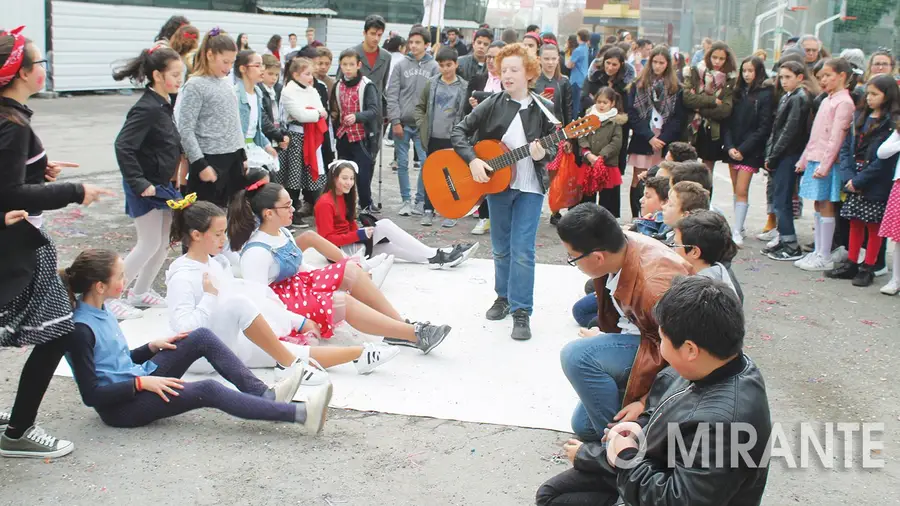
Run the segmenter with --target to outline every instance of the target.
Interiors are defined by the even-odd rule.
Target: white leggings
[[[169,243],[169,237],[173,214],[170,209],[155,209],[135,219],[135,223],[137,231],[137,244],[124,260],[126,288],[135,278],[134,293],[139,295],[147,292],[151,287],[165,260]]]
[[[437,248],[430,247],[422,243],[416,238],[399,227],[389,219],[382,219],[377,221],[372,239],[374,244],[373,255],[385,254],[392,255],[397,259],[415,263],[425,263],[437,254]],[[356,243],[342,248],[347,254],[352,254],[364,246]],[[378,243],[386,238],[389,242]]]
[[[287,335],[302,322],[303,318],[289,311],[276,301],[266,297],[253,297],[240,293],[228,293],[220,293],[216,306],[209,319],[209,328],[249,368],[266,368],[275,366],[275,360],[247,338],[243,333],[258,316],[262,315],[277,337]],[[298,358],[309,359],[309,347],[285,342],[283,344]],[[189,372],[200,373],[212,372],[212,367],[205,360],[196,362],[189,368]]]

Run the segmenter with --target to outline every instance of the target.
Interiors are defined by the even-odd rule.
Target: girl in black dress
[[[23,34],[21,28],[0,33],[0,173],[0,212],[6,218],[0,228],[0,243],[4,244],[0,257],[0,346],[18,347],[36,345],[22,370],[12,414],[0,414],[0,427],[5,427],[5,433],[0,438],[0,456],[43,458],[64,456],[74,449],[73,443],[53,437],[34,424],[40,403],[59,362],[71,345],[73,327],[70,301],[57,273],[57,253],[50,237],[41,230],[43,211],[61,208],[73,203],[88,205],[102,196],[113,193],[88,184],[52,183],[62,168],[78,165],[49,161],[40,140],[31,129],[30,120],[33,113],[25,104],[28,98],[42,89],[46,78],[45,62],[40,52]]]

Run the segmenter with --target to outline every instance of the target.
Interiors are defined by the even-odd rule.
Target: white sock
[[[814,240],[815,252],[817,252],[820,244],[821,220],[821,214],[818,212],[814,212]]]
[[[748,202],[743,202],[735,201],[734,205],[735,213],[735,224],[733,227],[733,234],[740,234],[745,222],[749,207]]]
[[[892,263],[893,267],[892,280],[896,281],[900,281],[900,242],[895,243]]]
[[[822,217],[820,221],[820,226],[821,230],[820,235],[820,241],[821,247],[817,250],[822,258],[829,259],[831,258],[831,249],[836,222],[835,217]]]

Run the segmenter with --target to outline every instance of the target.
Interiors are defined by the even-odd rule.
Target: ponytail
[[[218,217],[223,217],[226,215],[224,210],[212,203],[204,201],[190,203],[177,208],[173,208],[173,218],[170,233],[170,243],[173,244],[180,242],[188,249],[191,243],[191,232],[195,230],[201,233],[208,231],[212,223],[213,218]]]
[[[180,60],[180,55],[172,49],[161,45],[156,45],[148,49],[145,49],[136,57],[128,61],[123,65],[114,70],[113,75],[113,79],[117,81],[128,79],[134,83],[140,85],[146,82],[147,86],[154,86],[153,74],[156,70],[163,74],[171,62],[176,60]]]
[[[114,251],[102,249],[88,249],[83,251],[76,257],[71,266],[59,270],[59,275],[69,295],[70,301],[74,307],[76,296],[88,293],[95,284],[99,282],[107,283],[111,278],[114,266],[119,257]]]
[[[204,37],[195,57],[194,64],[194,71],[192,75],[201,76],[211,76],[212,73],[207,53],[211,51],[215,55],[227,52],[237,52],[237,46],[232,38],[219,28],[217,27],[209,31]]]
[[[228,206],[228,221],[227,232],[232,250],[237,252],[245,245],[258,226],[257,219],[262,222],[262,214],[264,210],[274,208],[281,192],[285,188],[281,185],[276,183],[268,183],[263,185],[254,184],[247,189],[243,189],[236,193]]]
[[[243,79],[243,73],[240,69],[240,67],[245,66],[249,64],[252,58],[256,53],[255,51],[247,49],[248,50],[241,50],[237,55],[234,64],[234,72],[235,76],[239,79]]]

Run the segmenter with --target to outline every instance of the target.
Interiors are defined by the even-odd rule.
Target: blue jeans
[[[773,203],[777,221],[777,228],[782,241],[797,242],[794,224],[793,203],[793,196],[796,184],[796,176],[795,167],[800,157],[799,155],[790,155],[782,158],[778,163],[773,175],[774,181]]]
[[[640,336],[624,334],[601,334],[595,337],[579,339],[571,342],[562,349],[560,358],[562,370],[580,398],[572,417],[572,430],[581,441],[593,441],[602,439],[603,430],[621,408],[621,403],[627,383],[640,342]]]
[[[534,282],[536,236],[541,214],[544,198],[542,194],[528,193],[513,189],[508,189],[500,193],[487,196],[491,223],[490,233],[495,272],[495,291],[499,297],[508,298],[510,305],[510,313],[522,308],[532,315]]]
[[[581,84],[571,84],[572,92],[572,101],[573,105],[572,118],[577,118],[583,112],[581,109],[581,92],[582,94]]]
[[[595,293],[592,293],[585,296],[575,303],[572,309],[574,318],[581,327],[589,327],[592,320],[598,318],[598,301]]]
[[[409,163],[409,143],[412,142],[420,160],[424,161],[426,156],[417,128],[403,126],[403,130],[404,134],[402,138],[395,137],[394,141],[395,143],[394,148],[397,155],[398,167],[397,171],[400,188],[401,198],[403,202],[410,202]],[[424,186],[421,177],[421,170],[417,185],[416,202],[424,202]]]

